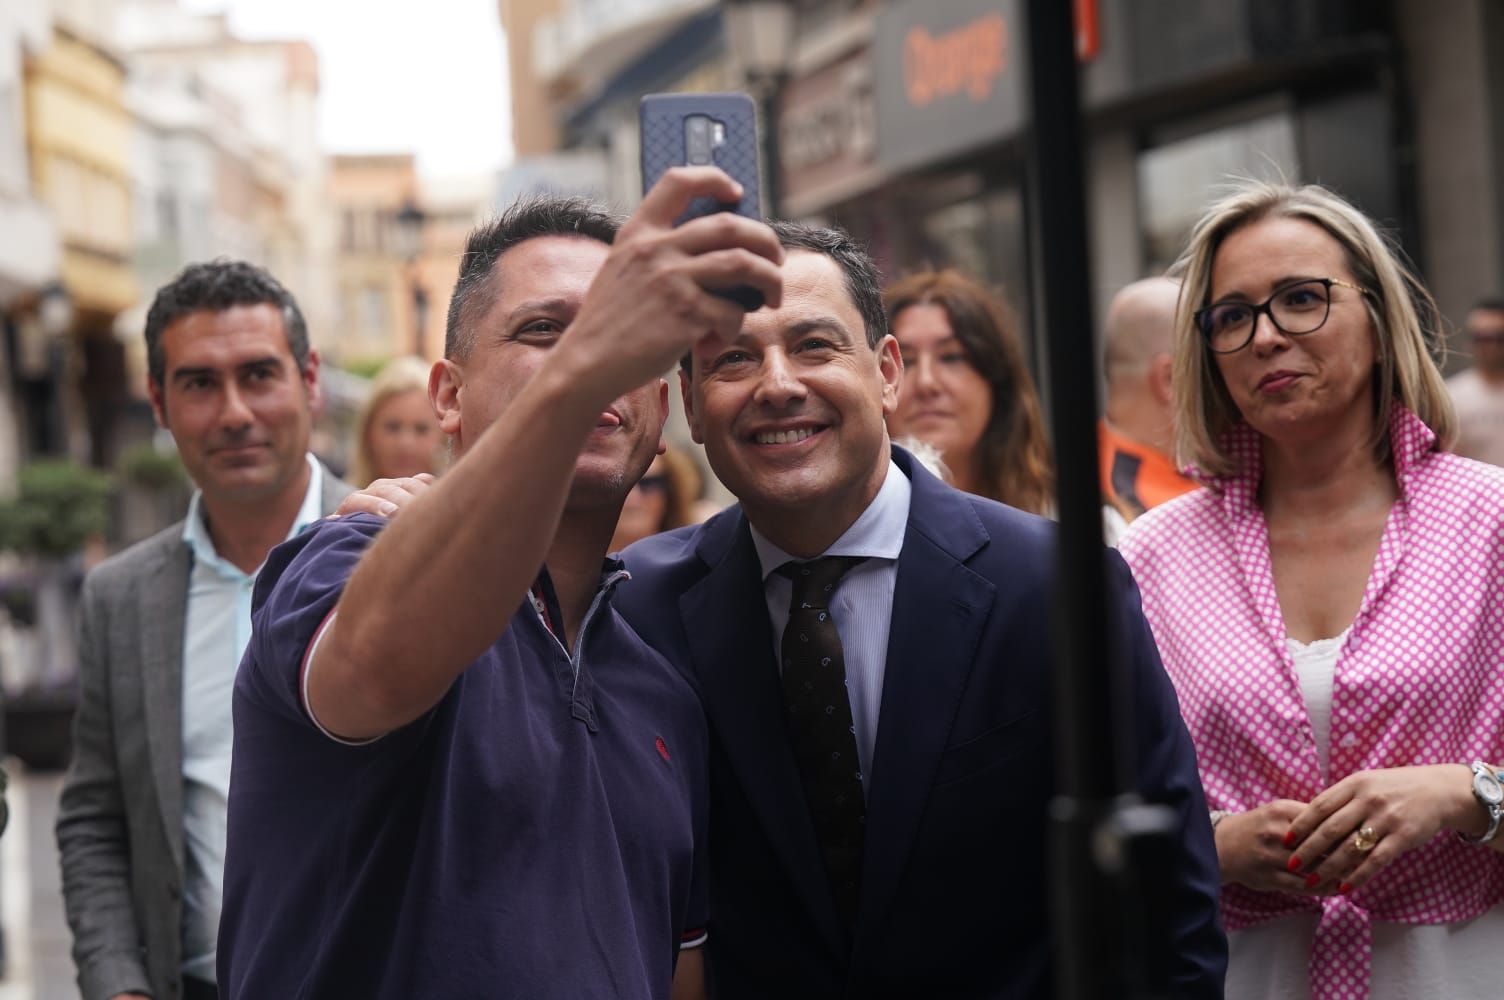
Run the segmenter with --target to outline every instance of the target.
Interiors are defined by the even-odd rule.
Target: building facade
[[[1094,306],[1099,320],[1116,288],[1165,267],[1176,256],[1190,226],[1221,186],[1238,177],[1277,177],[1328,184],[1384,224],[1414,258],[1447,315],[1456,323],[1477,296],[1504,291],[1504,12],[1495,0],[1462,0],[1440,5],[1418,0],[1161,0],[1077,0]],[[888,274],[953,265],[1001,289],[1042,339],[1048,322],[1033,307],[1028,55],[1022,0],[791,0],[797,23],[776,108],[783,214],[839,223],[866,239]],[[538,22],[530,94],[549,94],[563,149],[604,149],[615,196],[628,195],[635,180],[635,100],[650,89],[736,88],[740,79],[714,7],[669,1],[629,3],[615,17],[595,16],[591,2],[560,0],[553,21]]]
[[[50,210],[37,194],[31,167],[25,95],[25,64],[51,46],[50,8],[39,0],[16,0],[0,10],[0,235],[0,339],[0,484],[11,484],[22,459],[46,450],[53,416],[47,403],[54,383],[59,345],[44,327],[42,306],[47,292],[56,294],[61,272],[61,249],[58,231]]]
[[[117,52],[108,47],[110,7],[99,4],[57,4],[47,46],[25,60],[25,118],[33,190],[55,219],[61,241],[60,285],[70,303],[72,318],[63,342],[49,346],[51,375],[40,380],[47,395],[32,407],[40,424],[28,433],[42,450],[103,466],[111,466],[120,448],[118,416],[130,399],[124,348],[115,331],[118,318],[136,302],[139,292],[131,263],[133,228],[130,115],[125,102],[126,67]]]
[[[418,245],[408,246],[398,219],[407,208],[418,209],[419,191],[414,156],[406,154],[335,155],[332,160],[329,184],[329,203],[333,211],[337,234],[336,317],[326,349],[332,361],[347,367],[368,368],[394,356],[424,353],[429,297],[422,283]]]

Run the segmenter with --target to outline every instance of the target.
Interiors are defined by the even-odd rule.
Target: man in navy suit
[[[775,225],[785,251],[782,305],[748,314],[734,342],[706,338],[695,347],[680,378],[692,432],[740,503],[704,524],[643,540],[623,554],[633,578],[617,590],[616,609],[696,687],[710,722],[710,969],[717,1000],[828,998],[1048,998],[1053,988],[1047,890],[1047,804],[1055,793],[1049,644],[1055,527],[1051,522],[949,488],[888,440],[883,420],[895,404],[903,367],[884,317],[877,268],[844,233]],[[1135,766],[1141,795],[1178,811],[1180,845],[1169,881],[1155,887],[1170,914],[1175,998],[1221,998],[1227,946],[1217,921],[1218,868],[1192,747],[1123,562],[1109,552],[1113,599],[1136,720]],[[406,489],[377,484],[341,509],[389,512],[412,498]],[[831,566],[831,581],[809,589],[807,581]]]
[[[883,418],[894,409],[903,371],[895,340],[887,334],[876,267],[843,233],[781,224],[776,228],[786,250],[782,307],[749,313],[736,341],[703,340],[687,359],[680,379],[692,433],[740,503],[702,525],[648,538],[624,553],[634,582],[621,588],[618,607],[641,635],[683,670],[700,694],[711,727],[710,956],[714,993],[720,999],[774,997],[1049,997],[1053,987],[1047,892],[1047,804],[1055,792],[1049,637],[1055,544],[1053,523],[947,487],[888,439]],[[1221,997],[1226,945],[1217,921],[1218,868],[1191,744],[1123,562],[1111,554],[1111,583],[1135,710],[1138,791],[1180,813],[1180,847],[1173,876],[1159,887],[1172,914],[1175,997]],[[800,577],[834,567],[819,588],[801,590]]]

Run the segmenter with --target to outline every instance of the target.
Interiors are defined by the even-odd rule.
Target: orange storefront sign
[[[990,13],[941,35],[933,35],[923,26],[911,27],[905,36],[903,46],[903,67],[906,96],[915,108],[925,108],[934,101],[964,93],[974,102],[982,103],[991,95],[994,85],[1006,70],[1008,36],[1007,25],[1001,13]]]

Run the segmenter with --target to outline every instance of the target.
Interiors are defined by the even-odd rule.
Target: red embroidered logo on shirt
[[[670,761],[671,757],[665,742],[661,736],[656,738],[655,743],[657,751],[665,761]]]

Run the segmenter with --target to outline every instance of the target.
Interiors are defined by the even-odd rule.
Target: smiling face
[[[1259,315],[1252,342],[1235,353],[1215,356],[1215,362],[1231,398],[1246,421],[1262,434],[1278,441],[1293,443],[1342,432],[1368,434],[1374,421],[1374,370],[1377,358],[1375,327],[1361,292],[1334,284],[1328,318],[1318,330],[1296,337],[1277,331],[1267,316]],[[1342,246],[1319,226],[1300,219],[1273,217],[1246,225],[1227,236],[1216,252],[1211,275],[1210,302],[1262,303],[1280,289],[1304,279],[1333,278],[1357,286]]]
[[[958,473],[976,469],[977,449],[992,413],[993,393],[986,379],[977,371],[959,339],[955,335],[946,309],[931,302],[903,308],[892,320],[892,332],[899,345],[903,361],[904,377],[897,408],[888,423],[893,436],[911,435],[939,449],[947,466]]]
[[[190,312],[167,325],[162,332],[164,383],[149,381],[149,394],[158,422],[172,433],[189,476],[211,501],[238,504],[263,503],[288,490],[302,490],[312,416],[311,405],[317,385],[318,357],[311,351],[307,364],[300,370],[287,342],[281,309],[269,304]]]
[[[400,478],[433,471],[439,435],[435,415],[426,393],[417,389],[408,389],[389,396],[377,406],[370,419],[367,433],[373,478]]]
[[[456,454],[461,455],[499,418],[538,370],[583,303],[587,291],[610,249],[595,239],[569,236],[543,236],[527,240],[502,253],[490,278],[500,290],[488,311],[476,320],[478,331],[468,357],[461,361],[445,361],[431,386],[442,432],[454,437]],[[600,416],[577,461],[568,507],[618,505],[661,448],[661,432],[666,415],[667,385],[659,378],[616,399]]]
[[[808,519],[813,507],[820,522],[838,535],[867,507],[881,485],[888,461],[888,441],[884,420],[896,407],[902,366],[896,342],[889,335],[875,349],[868,345],[862,316],[848,293],[844,273],[830,257],[796,249],[785,260],[783,306],[749,313],[734,344],[703,341],[694,350],[692,379],[684,395],[693,438],[704,445],[712,469],[741,502],[752,522],[775,540],[797,520]]]

